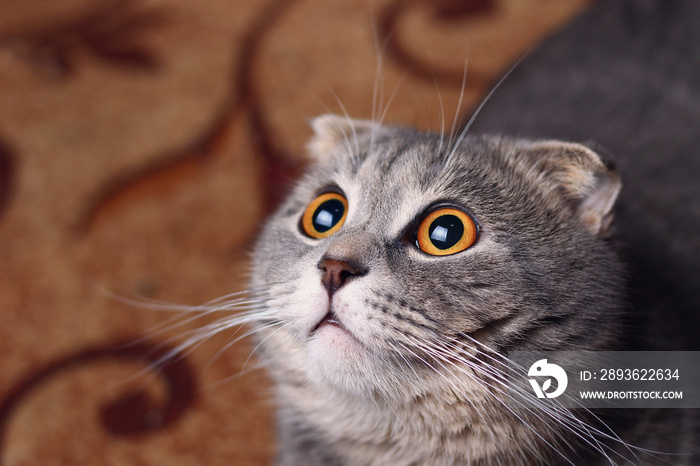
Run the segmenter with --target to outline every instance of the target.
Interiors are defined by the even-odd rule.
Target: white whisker
[[[465,127],[461,132],[445,161],[444,165],[448,166],[461,143],[481,111],[486,104],[500,87],[525,58],[529,55],[529,51],[528,51],[512,65],[485,97],[475,111]]]

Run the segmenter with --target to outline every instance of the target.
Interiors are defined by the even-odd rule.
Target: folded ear
[[[314,134],[307,146],[312,157],[319,161],[327,159],[341,147],[345,147],[349,153],[348,155],[353,154],[356,149],[359,137],[366,133],[379,130],[382,126],[369,120],[362,120],[352,119],[348,117],[331,114],[325,114],[317,117],[311,120],[311,124]]]
[[[573,208],[575,213],[584,225],[596,236],[605,236],[612,222],[614,205],[622,186],[620,176],[611,165],[605,163],[597,153],[583,145],[556,141],[533,142],[528,151],[536,168],[545,178],[541,181],[549,180]]]

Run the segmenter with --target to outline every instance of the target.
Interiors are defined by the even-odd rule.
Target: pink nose
[[[346,261],[328,258],[324,258],[318,263],[318,268],[323,272],[322,283],[326,289],[330,296],[340,288],[350,279],[359,276],[366,274],[366,270],[359,266]]]

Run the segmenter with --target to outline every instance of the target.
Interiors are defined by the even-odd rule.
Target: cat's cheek
[[[290,328],[294,329],[300,338],[305,340],[323,318],[328,312],[330,306],[329,301],[328,294],[321,284],[320,276],[316,273],[305,273],[297,280],[295,292],[290,300],[285,317]]]
[[[339,320],[341,325],[339,330],[349,334],[364,347],[370,347],[376,338],[369,334],[372,327],[368,314],[362,299],[360,298],[361,294],[353,284],[349,284],[345,289],[341,289],[334,297],[331,303],[331,309]]]

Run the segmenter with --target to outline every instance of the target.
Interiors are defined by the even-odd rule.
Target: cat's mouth
[[[329,310],[325,316],[321,319],[311,332],[310,335],[312,336],[325,329],[339,331],[363,348],[367,349],[365,345],[346,327],[333,310]]]
[[[367,347],[349,330],[331,309],[315,326],[310,335],[312,336],[325,329],[327,330],[331,330],[331,333],[335,333],[332,330],[339,331],[353,341],[360,347],[367,349]]]
[[[332,326],[338,327],[344,331],[349,333],[347,329],[343,325],[335,313],[331,310],[322,318],[312,331],[312,335],[314,333],[322,327],[327,325]]]

